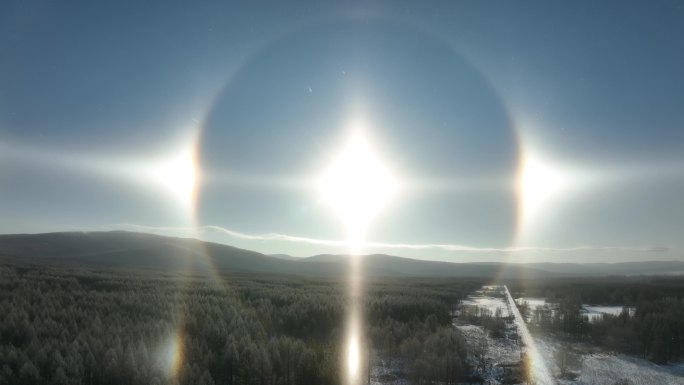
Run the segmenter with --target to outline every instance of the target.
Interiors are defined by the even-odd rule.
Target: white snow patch
[[[613,385],[619,379],[628,379],[632,385],[680,385],[684,384],[684,377],[677,376],[672,371],[673,368],[659,366],[645,360],[620,355],[598,354],[593,354],[584,356],[578,384]]]
[[[494,316],[499,308],[501,312],[501,317],[506,317],[511,316],[510,310],[508,304],[505,299],[503,288],[496,286],[484,286],[482,290],[478,290],[475,294],[470,296],[465,300],[461,301],[461,306],[476,306],[483,309],[487,309]]]

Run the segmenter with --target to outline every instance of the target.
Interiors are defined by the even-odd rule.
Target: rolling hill
[[[42,263],[78,266],[161,270],[180,273],[239,272],[278,274],[294,274],[332,276],[346,274],[348,267],[345,255],[319,255],[307,258],[295,258],[284,255],[271,256],[222,244],[201,241],[196,239],[168,237],[142,233],[113,231],[109,232],[65,232],[57,233],[0,235],[0,260],[30,263]],[[684,272],[684,262],[674,261],[597,264],[545,263],[517,264],[493,263],[455,263],[421,260],[378,254],[363,256],[363,273],[372,276],[411,276],[533,278],[572,276],[667,274]]]

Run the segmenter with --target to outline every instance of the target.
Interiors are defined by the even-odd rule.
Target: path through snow
[[[530,333],[506,285],[504,285],[505,292],[511,313],[514,317],[514,321],[518,328],[519,333],[526,348],[526,352],[531,362],[532,376],[538,385],[555,385],[556,383],[552,374],[548,368],[544,359],[540,354]]]

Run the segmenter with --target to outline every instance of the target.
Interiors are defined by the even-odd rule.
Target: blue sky
[[[117,2],[112,4],[36,2],[6,2],[0,5],[0,220],[0,233],[122,229],[201,237],[268,253],[287,253],[301,256],[346,250],[339,242],[345,236],[342,224],[321,201],[314,183],[344,144],[354,121],[364,120],[369,142],[403,185],[401,189],[373,221],[367,232],[368,251],[455,261],[491,260],[581,262],[683,258],[684,252],[684,49],[684,5],[677,1],[643,2],[400,2],[367,1],[356,3],[335,3]],[[198,172],[196,193],[190,200],[182,186],[183,160],[195,160]],[[534,164],[547,171],[536,176],[533,187],[521,187],[524,164]]]

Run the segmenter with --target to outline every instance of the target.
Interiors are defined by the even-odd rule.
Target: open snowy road
[[[530,333],[506,285],[504,287],[508,303],[521,337],[531,364],[532,376],[538,385],[555,385],[556,382],[544,359],[540,354]]]

